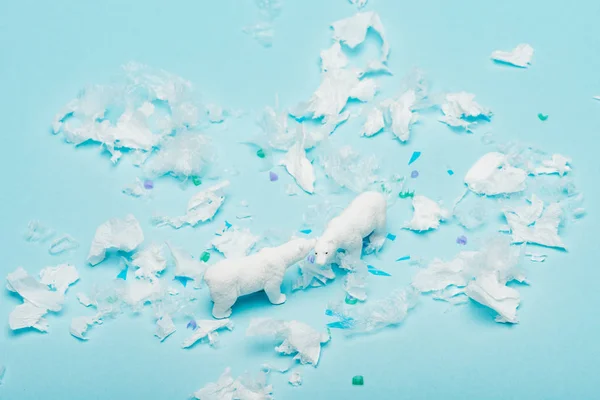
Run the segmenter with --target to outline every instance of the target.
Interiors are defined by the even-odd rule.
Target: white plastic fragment
[[[39,307],[25,300],[24,302],[16,307],[9,315],[9,325],[12,330],[16,330],[30,327],[42,332],[47,332],[49,328],[48,322],[43,316],[47,313],[47,309]]]
[[[216,234],[219,235],[213,239],[210,244],[213,247],[227,258],[239,258],[248,255],[254,246],[258,242],[259,237],[252,234],[248,228],[229,227]]]
[[[290,376],[288,381],[292,386],[297,387],[302,385],[303,381],[302,377],[300,373],[296,371],[294,371]]]
[[[187,133],[174,136],[165,140],[160,149],[145,165],[145,171],[152,176],[160,176],[169,174],[179,179],[184,180],[192,176],[202,176],[206,170],[209,164],[214,158],[215,151],[211,144],[211,139],[207,136],[195,133]]]
[[[494,271],[482,274],[469,283],[464,292],[472,299],[492,309],[497,312],[496,322],[507,323],[518,323],[517,312],[517,308],[520,302],[520,293],[515,289],[507,286],[499,277],[497,272]]]
[[[429,264],[427,268],[421,269],[415,276],[412,282],[412,286],[423,293],[435,291],[440,291],[450,286],[465,287],[470,279],[468,273],[465,273],[474,259],[480,253],[476,252],[471,251],[467,252],[460,252],[453,261],[445,262],[436,258]]]
[[[207,112],[209,120],[212,123],[220,123],[224,121],[225,117],[225,110],[221,107],[217,105],[213,104],[208,104],[206,107]]]
[[[352,17],[337,21],[332,24],[333,34],[333,39],[342,43],[351,48],[354,48],[365,41],[368,29],[371,29],[379,35],[382,41],[381,53],[381,60],[385,62],[388,60],[390,48],[385,36],[383,25],[378,14],[374,12],[366,12],[362,13],[358,13]]]
[[[525,256],[529,257],[529,259],[533,262],[545,262],[547,255],[539,253],[534,253],[528,252],[530,253],[525,253]]]
[[[280,164],[284,166],[288,172],[295,180],[298,185],[305,191],[310,194],[314,193],[315,172],[312,163],[307,159],[304,147],[304,136],[301,140],[297,141],[288,151],[285,156],[281,161]]]
[[[137,268],[134,275],[138,278],[153,280],[157,279],[159,274],[166,268],[167,261],[163,253],[163,246],[153,243],[132,255],[131,264]]]
[[[380,132],[385,126],[384,116],[382,111],[379,108],[375,107],[367,114],[366,120],[363,126],[361,136],[371,137]]]
[[[215,383],[210,383],[194,393],[195,399],[202,400],[272,400],[273,387],[266,382],[266,374],[263,372],[257,380],[253,380],[248,377],[239,377],[234,380],[231,376],[231,369],[228,367]]]
[[[471,123],[463,118],[469,118],[473,119],[482,117],[488,119],[492,117],[492,112],[488,109],[483,107],[474,101],[475,95],[463,91],[463,92],[445,94],[445,101],[442,105],[441,108],[444,115],[440,120],[442,122],[453,127],[460,127],[469,130]]]
[[[48,252],[52,255],[58,255],[76,248],[80,245],[74,238],[67,234],[61,236],[52,242],[49,247]]]
[[[60,293],[65,294],[69,286],[79,280],[79,276],[75,266],[68,264],[62,264],[55,267],[46,267],[40,271],[40,282],[46,285]]]
[[[286,321],[269,318],[255,318],[250,321],[249,327],[246,332],[246,336],[267,336],[284,341],[274,349],[278,352],[287,355],[296,354],[294,358],[303,364],[311,364],[316,367],[319,360],[321,349],[321,344],[327,343],[330,339],[329,333],[320,333],[308,325],[297,321]]]
[[[527,176],[527,172],[522,169],[511,166],[506,155],[498,152],[490,152],[481,157],[469,170],[466,175],[464,180],[470,190],[476,193],[491,196],[501,194],[507,194],[519,192],[525,190],[525,183]]]
[[[514,49],[510,51],[506,51],[498,50],[492,52],[491,57],[492,60],[513,65],[519,67],[526,68],[530,65],[534,50],[529,44],[518,44]]]
[[[405,225],[406,229],[417,231],[427,231],[433,229],[437,229],[442,221],[446,220],[450,216],[450,212],[448,210],[444,209],[436,202],[422,195],[414,196],[412,203],[414,210],[412,220]]]
[[[378,181],[379,177],[376,173],[379,167],[377,157],[373,155],[368,157],[362,157],[348,145],[335,150],[333,149],[319,156],[318,161],[327,176],[338,184],[341,188],[346,188],[356,193],[361,193],[368,189],[373,183]]]
[[[95,303],[95,302],[90,299],[85,293],[81,292],[80,292],[76,294],[77,299],[79,302],[81,304],[86,307],[88,307],[96,304]]]
[[[332,45],[329,49],[323,50],[320,52],[321,62],[321,68],[323,72],[330,70],[333,70],[345,68],[348,64],[348,59],[342,50],[340,43],[336,41]]]
[[[410,136],[410,128],[418,119],[418,113],[413,112],[417,99],[415,90],[410,89],[405,92],[396,100],[392,100],[388,102],[389,106],[389,113],[391,121],[391,128],[393,133],[400,141],[404,142],[408,140]]]
[[[135,182],[132,183],[123,188],[122,191],[125,194],[129,196],[136,197],[143,197],[149,194],[151,190],[149,190],[144,187],[144,183],[138,178],[136,178]]]
[[[566,249],[565,245],[559,236],[558,231],[562,215],[562,210],[559,203],[552,203],[546,207],[543,213],[534,215],[539,218],[533,218],[529,215],[524,215],[517,210],[504,209],[504,213],[511,230],[513,243],[527,243],[562,249]],[[535,205],[530,206],[535,208]]]
[[[349,0],[350,3],[357,6],[359,9],[364,7],[367,4],[368,0]]]
[[[199,223],[209,221],[214,217],[225,200],[224,189],[229,186],[230,182],[226,180],[210,187],[194,195],[188,202],[186,214],[182,216],[174,217],[159,217],[155,218],[155,223],[159,226],[169,225],[177,229],[187,224],[193,227]]]
[[[33,220],[28,223],[27,233],[26,231],[25,235],[25,239],[30,242],[44,242],[56,234],[56,232],[52,229],[43,225],[39,220]]]
[[[102,322],[99,314],[91,317],[76,317],[72,319],[69,330],[71,335],[79,339],[83,340],[87,340],[89,339],[86,334],[89,327],[95,324],[101,324]]]
[[[175,269],[174,273],[175,277],[181,277],[195,280],[197,285],[200,284],[206,265],[203,263],[192,258],[190,254],[184,250],[173,246],[168,241],[167,244],[174,260],[175,264]]]
[[[233,330],[234,326],[233,322],[229,319],[223,319],[221,320],[197,320],[196,323],[197,327],[192,335],[183,341],[182,348],[188,348],[190,347],[203,338],[207,338],[211,346],[215,345],[217,341],[218,335],[217,331],[223,329]]]
[[[168,314],[164,314],[156,321],[156,330],[154,335],[162,342],[169,336],[175,332],[176,328],[171,318]]]
[[[541,167],[537,167],[534,171],[536,175],[545,174],[557,174],[563,177],[567,172],[571,171],[570,162],[571,164],[571,159],[568,158],[559,154],[553,154],[551,160],[544,160]]]
[[[136,279],[134,280],[129,280],[125,283],[124,287],[117,290],[118,295],[123,301],[125,303],[135,309],[139,308],[148,302],[151,302],[161,294],[161,284],[157,281],[142,280]]]
[[[97,229],[93,240],[91,246],[87,261],[94,266],[101,262],[105,259],[107,250],[114,250],[130,252],[136,249],[144,241],[144,236],[140,224],[132,214],[128,214],[124,219],[113,218],[100,225]]]

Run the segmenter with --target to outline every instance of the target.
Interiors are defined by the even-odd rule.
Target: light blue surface
[[[177,321],[178,332],[161,344],[154,336],[150,311],[136,317],[123,315],[91,330],[89,342],[79,342],[67,333],[71,317],[91,314],[76,302],[75,293],[114,278],[121,268],[115,259],[91,269],[84,261],[96,226],[109,218],[134,213],[141,222],[148,240],[170,240],[199,255],[215,230],[236,213],[234,205],[245,198],[255,219],[250,228],[259,234],[272,227],[287,232],[300,228],[306,205],[322,201],[323,197],[287,197],[283,191],[290,178],[280,169],[280,182],[270,183],[266,174],[257,172],[255,156],[235,142],[258,132],[254,117],[278,95],[281,106],[288,107],[308,98],[319,83],[318,55],[330,42],[329,23],[353,14],[355,9],[344,0],[287,0],[277,23],[273,48],[263,49],[241,30],[259,18],[252,0],[192,1],[21,1],[0,4],[0,121],[2,141],[0,206],[0,277],[21,265],[32,273],[63,260],[75,263],[83,278],[70,290],[64,311],[49,317],[51,333],[11,333],[7,323],[8,314],[20,301],[5,290],[0,295],[0,362],[8,366],[0,399],[182,399],[219,376],[228,365],[236,376],[269,360],[284,366],[289,360],[275,356],[274,343],[243,340],[250,317],[267,316],[301,320],[319,328],[331,321],[323,314],[326,303],[344,298],[338,281],[325,288],[291,294],[284,306],[272,307],[262,295],[253,296],[234,308],[235,331],[222,333],[220,349],[201,344],[186,352],[178,347],[187,333],[184,321]],[[597,387],[600,323],[598,318],[600,270],[597,265],[598,187],[599,103],[590,98],[599,94],[600,3],[590,0],[566,3],[510,0],[498,2],[468,0],[463,2],[370,0],[367,9],[380,13],[392,50],[389,66],[396,75],[384,79],[383,94],[394,94],[402,77],[414,66],[422,68],[438,91],[469,91],[494,111],[493,121],[474,135],[457,135],[430,115],[415,130],[408,146],[392,141],[388,132],[370,140],[358,138],[359,119],[340,128],[332,139],[335,144],[350,143],[365,154],[378,153],[386,169],[406,175],[418,168],[417,191],[450,203],[462,190],[461,179],[470,165],[486,150],[479,139],[488,128],[500,141],[516,139],[573,157],[578,187],[585,193],[588,215],[580,223],[568,225],[562,233],[570,252],[551,252],[545,264],[526,264],[531,287],[521,287],[520,325],[508,326],[495,323],[491,312],[474,304],[453,308],[425,297],[403,325],[369,336],[348,339],[338,330],[323,351],[320,366],[301,368],[305,383],[300,389],[289,386],[285,375],[272,374],[276,399],[591,399],[600,397]],[[148,220],[155,211],[176,216],[193,192],[165,178],[156,182],[152,202],[126,197],[119,191],[140,172],[126,162],[114,167],[93,145],[76,149],[48,133],[53,115],[86,84],[107,82],[123,63],[133,60],[165,69],[192,81],[208,101],[247,111],[247,116],[207,132],[218,138],[221,159],[244,172],[231,180],[233,194],[214,223],[194,229],[153,228]],[[415,235],[399,229],[410,213],[406,203],[399,203],[390,214],[390,231],[398,236],[378,258],[367,262],[394,275],[390,277],[371,276],[371,298],[384,296],[391,290],[408,284],[416,268],[393,261],[404,255],[451,257],[460,250],[454,239],[464,232],[453,223],[430,235]],[[21,234],[32,218],[76,237],[82,245],[76,253],[62,257],[49,257],[44,247],[26,243]],[[492,50],[513,48],[517,43],[529,43],[536,49],[532,67],[526,70],[496,65],[488,59]],[[209,319],[210,303],[205,290],[200,297],[197,317]],[[468,249],[477,249],[486,237],[470,235]],[[351,378],[359,373],[365,377],[365,387],[352,387]],[[406,166],[413,150],[423,154],[411,167]],[[540,111],[550,116],[545,123],[536,118]],[[335,201],[344,204],[351,197],[347,194]]]

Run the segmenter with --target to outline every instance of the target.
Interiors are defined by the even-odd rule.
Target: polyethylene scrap
[[[396,325],[400,323],[406,318],[408,311],[414,307],[418,300],[418,292],[410,288],[407,289],[394,291],[388,296],[382,299],[368,302],[360,306],[347,306],[342,302],[328,306],[326,314],[330,316],[336,317],[341,324],[332,326],[330,323],[329,327],[339,327],[343,329],[347,329],[357,333],[363,333],[372,332],[392,325]]]
[[[267,383],[266,374],[262,373],[257,380],[252,379],[248,376],[244,376],[234,379],[231,375],[231,368],[226,368],[224,372],[219,378],[217,382],[208,384],[194,393],[194,397],[199,400],[272,400],[273,386]]]
[[[559,154],[552,155],[551,160],[546,160],[542,161],[542,166],[535,168],[534,172],[536,175],[545,174],[557,174],[563,177],[567,172],[571,171],[570,162],[571,164],[571,159],[568,158]]]
[[[509,164],[508,157],[504,154],[496,152],[490,152],[481,157],[469,170],[466,175],[464,180],[470,190],[476,193],[491,196],[501,194],[509,194],[519,192],[524,190],[526,186],[525,182],[527,177],[527,172],[519,168],[515,168]]]
[[[321,68],[323,72],[330,70],[333,70],[345,68],[348,64],[349,60],[342,50],[340,43],[336,41],[332,45],[329,49],[323,50],[320,52],[321,62]]]
[[[98,227],[91,245],[87,261],[92,265],[96,265],[104,260],[107,250],[114,250],[130,252],[136,249],[144,241],[144,236],[140,225],[136,218],[131,213],[123,219],[113,218],[107,221]]]
[[[415,90],[410,89],[405,92],[395,100],[390,100],[383,103],[388,106],[388,107],[392,133],[402,142],[406,142],[410,137],[410,131],[411,127],[418,119],[418,114],[413,111],[416,109],[417,97]]]
[[[302,377],[300,373],[296,371],[293,371],[288,380],[288,383],[293,386],[295,387],[300,386],[302,385],[303,381]]]
[[[153,243],[132,255],[131,265],[137,268],[134,275],[138,278],[153,280],[157,279],[159,274],[166,268],[167,261],[164,255],[164,250],[162,245]]]
[[[538,200],[530,206],[514,210],[507,209],[504,213],[511,230],[513,243],[527,243],[562,249],[566,249],[565,245],[559,236],[558,231],[560,225],[563,212],[559,203],[553,203],[547,206],[542,213],[543,202]]]
[[[368,189],[371,185],[380,180],[376,172],[379,168],[376,156],[362,157],[349,146],[345,146],[336,151],[332,149],[327,150],[320,154],[318,161],[327,176],[338,184],[341,188],[347,188],[356,193],[360,193]]]
[[[126,186],[122,189],[122,192],[127,195],[133,197],[142,197],[147,196],[150,192],[150,190],[149,190],[144,187],[144,183],[138,178],[136,178],[135,182],[132,183]]]
[[[437,258],[432,261],[427,268],[420,270],[413,279],[412,286],[422,292],[440,291],[450,286],[465,287],[471,278],[470,274],[469,267],[474,261],[475,257],[480,253],[470,251],[459,253],[456,258],[449,262],[445,262]]]
[[[496,322],[509,323],[518,323],[517,312],[517,308],[520,302],[520,294],[516,289],[506,286],[506,282],[499,277],[497,271],[492,271],[480,275],[469,283],[465,291],[470,298],[492,309],[497,312]]]
[[[211,246],[212,246],[227,258],[236,258],[243,257],[249,254],[252,249],[258,241],[259,237],[252,234],[248,228],[227,227],[222,231],[216,234],[218,236],[211,241]]]
[[[295,179],[296,183],[306,192],[310,194],[314,193],[315,172],[312,164],[307,157],[304,148],[304,138],[301,139],[289,149],[285,156],[281,161],[281,165],[283,165],[291,176]]]
[[[157,320],[156,324],[156,328],[155,335],[162,343],[165,339],[176,331],[176,328],[171,318],[168,314],[164,314]]]
[[[167,138],[157,153],[151,157],[144,168],[150,176],[161,176],[169,174],[179,179],[184,180],[192,176],[203,176],[207,170],[209,165],[215,160],[215,150],[209,137],[193,132],[179,134],[174,137]]]
[[[513,65],[522,68],[526,68],[530,65],[534,50],[529,44],[518,44],[513,50],[509,51],[505,51],[497,50],[491,53],[491,59],[497,61]]]
[[[375,107],[368,112],[362,130],[362,136],[370,137],[375,135],[384,129],[385,125],[384,114],[379,108]]]
[[[490,119],[493,113],[488,109],[483,107],[474,101],[475,95],[465,92],[459,92],[457,93],[450,93],[446,94],[444,103],[440,106],[444,115],[440,120],[442,122],[453,127],[461,127],[469,130],[471,123],[464,118],[467,118],[473,119],[480,118]]]
[[[25,235],[25,239],[30,242],[38,242],[43,243],[56,234],[56,232],[51,228],[47,227],[40,222],[41,221],[33,220],[28,223],[27,233],[26,231]]]
[[[174,273],[175,277],[185,278],[195,280],[197,286],[199,286],[205,270],[206,268],[206,264],[196,260],[187,252],[185,250],[175,247],[169,243],[167,244],[174,260],[175,265],[175,269]]]
[[[433,229],[437,229],[442,221],[446,220],[450,216],[450,212],[448,210],[444,209],[436,202],[424,196],[414,196],[412,203],[414,210],[412,220],[405,225],[406,229],[417,231],[427,231]]]
[[[77,248],[79,244],[74,238],[67,234],[64,234],[59,237],[51,242],[48,250],[49,254],[54,255],[58,255]]]
[[[71,335],[79,339],[84,340],[88,340],[87,333],[89,327],[95,324],[102,324],[101,314],[96,315],[91,317],[76,317],[72,319],[69,330]]]
[[[385,62],[389,56],[390,48],[386,39],[383,25],[378,14],[374,12],[366,12],[362,13],[358,13],[352,17],[334,22],[331,26],[333,30],[333,39],[342,43],[351,48],[354,48],[365,41],[367,32],[370,28],[378,34],[382,40],[381,55],[381,60]],[[364,0],[358,0],[362,2]]]
[[[182,344],[182,348],[186,348],[190,347],[203,338],[207,338],[210,345],[215,346],[218,339],[218,335],[217,331],[222,329],[233,330],[234,326],[233,322],[229,319],[222,319],[220,320],[196,320],[196,328],[191,336],[184,340]]]
[[[79,280],[79,275],[75,267],[69,264],[62,264],[55,267],[46,267],[40,271],[40,282],[48,286],[52,289],[62,294],[65,294],[69,286],[73,284]]]
[[[287,355],[296,354],[294,358],[303,364],[311,364],[316,367],[319,360],[321,349],[321,344],[327,343],[330,339],[329,333],[320,333],[308,325],[297,321],[286,321],[269,318],[255,318],[250,321],[250,324],[246,332],[246,336],[267,336],[284,341],[274,349],[278,352]]]
[[[367,4],[368,0],[349,0],[350,3],[356,5],[359,9],[364,7]]]

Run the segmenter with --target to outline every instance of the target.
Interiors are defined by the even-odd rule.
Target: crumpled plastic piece
[[[328,324],[328,326],[337,328],[348,329],[356,333],[362,333],[373,332],[389,326],[400,324],[406,318],[408,311],[414,307],[418,300],[418,293],[413,289],[409,288],[402,290],[397,290],[393,292],[388,296],[380,300],[372,301],[360,306],[347,306],[343,302],[328,305],[326,312],[327,315],[337,318],[338,322]]]
[[[417,231],[427,231],[433,229],[437,229],[442,221],[446,220],[450,216],[450,212],[448,210],[444,209],[436,202],[422,195],[413,196],[412,204],[414,209],[412,220],[406,224],[404,228],[407,229]]]
[[[224,181],[213,186],[194,195],[188,202],[186,214],[182,216],[174,217],[155,217],[154,220],[157,226],[169,225],[176,229],[178,229],[187,224],[193,227],[202,222],[210,221],[214,216],[225,201],[224,189],[229,186],[230,181]]]
[[[27,233],[26,231],[25,235],[25,239],[29,242],[38,242],[42,243],[46,241],[57,233],[51,228],[47,227],[37,220],[33,220],[28,223]]]
[[[480,254],[474,251],[465,251],[459,253],[456,258],[448,262],[435,258],[425,269],[421,269],[415,276],[412,282],[412,286],[423,293],[435,291],[440,291],[450,286],[465,287],[471,278],[468,273],[469,266],[473,263],[475,258]]]
[[[97,315],[90,317],[76,317],[72,319],[69,330],[71,335],[79,339],[84,340],[89,340],[86,334],[89,327],[95,324],[102,324],[103,322],[99,313]]]
[[[114,250],[129,252],[134,250],[144,241],[144,236],[140,224],[132,214],[128,214],[124,219],[113,218],[100,225],[97,229],[93,240],[91,246],[87,261],[93,266],[101,262],[105,259],[107,250]]]
[[[366,190],[374,183],[380,180],[376,172],[379,168],[377,159],[374,155],[363,158],[348,145],[340,148],[336,151],[332,149],[326,150],[321,153],[317,159],[327,176],[338,184],[341,188],[346,188],[356,193],[361,193]]]
[[[543,202],[534,196],[532,200],[531,206],[504,210],[504,214],[511,230],[513,243],[527,243],[562,249],[567,248],[558,234],[558,229],[561,221],[562,213],[562,209],[559,203],[553,203],[547,206],[542,213]]]
[[[369,111],[367,115],[366,120],[363,126],[361,136],[371,137],[375,135],[383,130],[385,126],[384,114],[378,107],[374,107]]]
[[[409,139],[411,126],[418,120],[418,114],[414,112],[417,101],[417,93],[412,89],[405,92],[396,100],[391,100],[385,103],[388,105],[392,132],[400,141],[405,142]]]
[[[215,160],[215,150],[209,137],[196,133],[190,132],[166,139],[159,150],[145,165],[145,170],[148,175],[157,177],[169,174],[179,179],[184,180],[192,176],[203,176],[207,170],[209,164]]]
[[[364,7],[367,4],[368,0],[349,0],[350,3],[357,6],[359,9]]]
[[[273,387],[266,382],[266,374],[263,372],[257,380],[253,380],[248,377],[241,377],[234,379],[231,376],[231,369],[228,367],[215,383],[210,383],[194,393],[194,397],[199,400],[272,400]]]
[[[162,289],[161,284],[157,281],[140,280],[136,279],[137,280],[128,280],[123,287],[117,289],[117,293],[121,300],[135,310],[139,309],[144,304],[160,297],[162,293]]]
[[[386,39],[383,25],[378,14],[374,12],[365,12],[363,13],[358,13],[352,17],[334,22],[331,26],[333,30],[333,39],[342,43],[351,48],[354,48],[365,41],[369,28],[376,32],[380,37],[382,41],[381,54],[381,59],[384,63],[388,60],[390,49],[389,45]]]
[[[310,287],[317,287],[325,285],[330,280],[335,279],[335,275],[330,264],[319,266],[306,260],[298,264],[299,275],[292,285],[292,290],[304,290]]]
[[[288,382],[290,384],[295,387],[300,386],[302,385],[303,381],[302,377],[300,373],[296,371],[294,371],[290,376]]]
[[[547,255],[538,253],[534,253],[528,252],[529,253],[525,253],[525,256],[529,257],[530,261],[535,262],[545,262]]]
[[[342,50],[340,43],[336,41],[332,45],[329,49],[323,50],[320,52],[321,62],[321,66],[322,72],[339,69],[345,68],[348,64],[348,59]]]
[[[489,214],[487,208],[489,204],[485,196],[481,196],[473,193],[465,189],[465,193],[460,198],[455,201],[453,208],[453,215],[461,226],[468,230],[474,230],[485,224]]]
[[[367,297],[366,289],[367,285],[366,280],[367,280],[368,268],[367,264],[359,258],[353,257],[346,253],[338,254],[339,267],[348,271],[349,271],[345,278],[343,288],[347,295],[360,301],[366,301]]]
[[[479,276],[469,283],[464,292],[472,299],[496,311],[498,315],[495,322],[508,323],[518,323],[517,312],[517,308],[520,302],[520,294],[516,289],[506,286],[506,281],[501,280],[497,272],[493,271]]]
[[[176,328],[169,314],[164,314],[156,321],[156,330],[155,335],[162,343],[165,339],[176,331]]]
[[[233,330],[235,324],[229,319],[222,319],[220,320],[196,320],[196,328],[191,336],[184,340],[182,344],[182,348],[188,348],[190,347],[203,338],[207,338],[211,346],[216,346],[218,335],[217,331],[223,329]]]
[[[525,170],[511,166],[506,155],[498,152],[490,152],[481,157],[469,170],[466,175],[464,180],[470,190],[476,193],[491,196],[501,194],[507,194],[519,192],[524,190],[526,185],[527,172]]]
[[[163,246],[153,243],[132,255],[131,264],[132,265],[137,268],[135,275],[137,278],[148,279],[152,281],[157,279],[159,274],[166,268],[167,261],[163,253]]]
[[[58,255],[68,251],[73,250],[79,247],[79,244],[74,238],[67,234],[65,234],[51,242],[48,250],[49,254],[54,255]]]
[[[220,123],[224,121],[227,114],[227,111],[225,110],[220,106],[213,104],[208,104],[207,106],[206,104],[206,109],[209,121],[212,123]]]
[[[195,280],[198,286],[201,282],[202,277],[206,268],[206,264],[203,263],[192,258],[192,256],[184,250],[178,248],[173,246],[168,241],[167,244],[175,263],[175,271],[174,273],[175,277],[181,277]]]
[[[226,228],[219,233],[217,233],[217,237],[212,240],[210,244],[213,247],[227,258],[236,258],[243,257],[249,254],[252,249],[258,241],[259,237],[252,234],[248,228],[230,227],[226,227]]]
[[[445,101],[442,105],[441,108],[444,115],[440,120],[442,122],[452,127],[461,127],[469,131],[471,123],[464,118],[474,119],[479,118],[490,119],[493,113],[488,109],[483,107],[474,101],[475,95],[463,91],[463,92],[445,94]]]
[[[571,159],[568,158],[559,154],[553,154],[551,160],[546,160],[542,161],[542,166],[535,168],[534,172],[536,175],[545,174],[557,174],[563,177],[567,172],[571,171],[570,162],[571,164]]]
[[[55,267],[46,267],[40,271],[40,281],[41,283],[62,294],[65,294],[69,286],[73,284],[79,280],[79,276],[75,266],[68,264],[62,264]]]
[[[492,60],[508,64],[519,67],[526,68],[530,65],[534,50],[529,44],[518,44],[513,50],[509,51],[505,51],[497,50],[491,53],[491,58]]]
[[[135,182],[132,183],[123,188],[122,191],[125,194],[132,197],[143,197],[147,196],[150,192],[150,190],[146,189],[144,185],[143,181],[138,178],[136,178]]]
[[[296,354],[293,358],[303,364],[311,364],[316,367],[319,360],[321,349],[321,344],[327,343],[331,338],[328,333],[321,333],[304,323],[297,321],[287,321],[268,318],[253,318],[250,322],[249,326],[246,332],[246,336],[269,336],[279,340],[283,339],[283,342],[274,349],[278,352],[287,355]]]
[[[305,191],[310,194],[314,193],[314,183],[316,179],[313,166],[306,156],[306,153],[304,149],[304,138],[301,139],[289,149],[285,156],[281,161],[280,164],[284,166],[288,172],[295,180],[298,185]]]

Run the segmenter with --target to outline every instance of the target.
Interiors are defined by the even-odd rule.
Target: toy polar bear
[[[383,194],[369,191],[359,194],[340,215],[330,220],[323,234],[317,241],[315,248],[315,264],[324,265],[332,261],[338,249],[344,250],[348,256],[357,259],[361,258],[363,238],[369,236],[370,248],[377,250],[383,246],[386,236],[386,219],[387,201]]]
[[[212,313],[215,318],[225,318],[231,315],[231,308],[240,296],[246,295],[264,290],[272,304],[283,304],[286,300],[286,296],[281,293],[281,286],[286,269],[306,257],[314,247],[316,239],[294,239],[280,246],[262,249],[258,252],[249,256],[235,259],[225,259],[207,268],[204,279],[209,289],[214,305]]]

